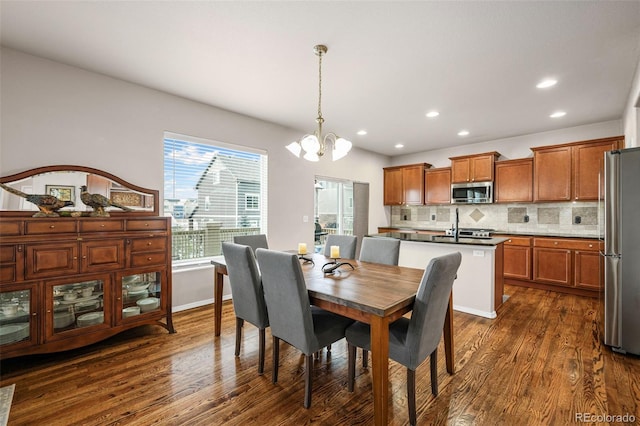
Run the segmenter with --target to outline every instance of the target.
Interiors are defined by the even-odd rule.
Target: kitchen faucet
[[[451,234],[454,238],[456,242],[458,242],[459,234],[459,210],[460,209],[456,208],[455,213],[455,228],[453,223],[452,225]]]

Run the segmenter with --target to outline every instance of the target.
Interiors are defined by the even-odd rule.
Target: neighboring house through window
[[[221,254],[221,241],[232,241],[234,235],[266,233],[267,197],[267,155],[263,151],[186,136],[167,133],[164,140],[165,174],[164,197],[164,214],[172,216],[173,247],[173,261],[204,258]]]

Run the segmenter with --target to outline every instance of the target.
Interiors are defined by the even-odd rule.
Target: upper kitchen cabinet
[[[495,160],[501,155],[496,151],[481,154],[453,157],[450,158],[451,162],[451,183],[481,182],[484,181],[493,181],[494,177],[494,166]]]
[[[424,163],[417,164],[384,168],[384,205],[420,205],[424,204],[424,170],[431,165]]]
[[[533,148],[534,154],[534,201],[560,201],[583,200],[597,200],[603,176],[604,158],[604,152],[622,148],[624,144],[624,137],[615,137],[567,144]]]
[[[495,203],[526,202],[533,202],[533,158],[527,158],[525,159],[499,161],[495,163]]]
[[[451,204],[451,168],[441,168],[427,169],[425,172],[425,204]]]

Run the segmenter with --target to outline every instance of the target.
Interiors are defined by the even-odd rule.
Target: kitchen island
[[[503,244],[506,238],[469,238],[461,237],[457,239],[451,236],[408,233],[382,233],[369,236],[393,238],[400,240],[399,266],[419,268],[425,268],[431,258],[454,252],[461,252],[462,260],[453,289],[453,309],[459,311],[491,319],[496,318],[496,311],[503,302]]]

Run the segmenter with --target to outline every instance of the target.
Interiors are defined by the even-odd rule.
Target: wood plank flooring
[[[267,357],[264,376],[257,375],[258,330],[247,324],[240,357],[234,357],[235,320],[231,303],[224,304],[222,336],[214,338],[212,305],[178,313],[173,317],[177,333],[172,335],[157,326],[143,326],[88,347],[61,353],[5,360],[0,365],[0,386],[17,384],[8,425],[306,425],[367,425],[373,423],[371,377],[358,358],[355,392],[347,392],[347,355],[344,341],[334,344],[330,355],[324,352],[315,363],[312,408],[302,408],[304,388],[304,359],[300,352],[282,343],[278,385],[271,384],[271,337],[267,331]],[[598,424],[640,424],[640,358],[613,352],[601,343],[599,322],[599,300],[535,289],[507,286],[506,293],[511,295],[495,320],[454,312],[456,375],[447,374],[444,363],[444,348],[439,348],[439,396],[434,398],[430,392],[429,363],[425,362],[416,373],[418,423],[426,425],[559,425],[580,423],[580,416],[635,416],[628,422],[610,422],[600,417]],[[406,397],[406,370],[398,364],[390,362],[390,424],[398,425],[408,424]]]

